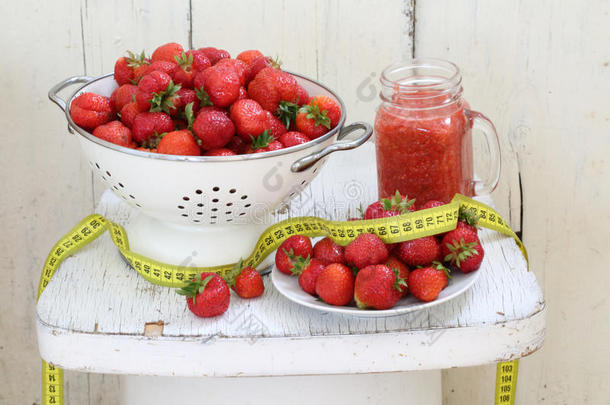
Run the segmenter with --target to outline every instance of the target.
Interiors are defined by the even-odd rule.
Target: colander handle
[[[82,83],[86,83],[94,79],[87,76],[75,76],[66,79],[60,82],[54,86],[49,90],[48,95],[49,99],[62,109],[65,113],[67,106],[65,100],[59,97],[57,93],[69,86]]]
[[[355,122],[342,128],[337,138],[338,142],[335,143],[317,152],[313,153],[294,162],[291,167],[292,172],[300,172],[309,168],[321,159],[333,152],[352,149],[358,147],[367,141],[370,137],[372,135],[373,129],[370,124],[363,122]],[[351,141],[341,142],[347,135],[359,129],[364,131],[362,135],[356,139]]]

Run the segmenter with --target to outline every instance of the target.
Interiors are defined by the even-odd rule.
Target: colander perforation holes
[[[198,189],[194,192],[196,192],[196,194],[201,194],[204,192],[202,190]]]
[[[249,203],[247,204],[245,204],[244,207],[247,208],[251,206],[251,204]]]
[[[215,188],[214,186],[212,190],[215,192],[217,192],[221,189],[217,186],[215,186]]]
[[[106,173],[108,177],[112,177],[111,173],[108,171],[106,171]]]
[[[233,188],[228,191],[232,194],[236,193],[237,190],[234,188]]]
[[[202,207],[205,205],[202,203],[198,203],[197,205],[198,207]]]
[[[180,209],[184,209],[185,207],[181,205],[178,205],[177,208]]]
[[[100,169],[100,166],[96,161],[95,166],[98,168],[96,169]]]
[[[218,210],[218,208],[212,208],[211,211],[213,212],[217,212]]]
[[[119,182],[118,185],[122,188],[124,188],[124,185],[123,184]]]
[[[191,199],[187,196],[183,196],[183,200],[185,201],[189,201]]]
[[[214,203],[218,203],[219,201],[220,200],[216,198],[211,201]]]
[[[229,207],[233,205],[233,203],[232,202],[228,202],[227,204],[226,202],[226,206],[230,206]]]

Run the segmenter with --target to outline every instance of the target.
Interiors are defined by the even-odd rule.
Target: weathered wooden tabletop
[[[455,299],[431,308],[401,316],[382,318],[360,318],[320,312],[300,306],[287,300],[274,289],[268,276],[264,276],[266,288],[264,295],[258,299],[242,300],[234,296],[228,312],[220,317],[209,319],[197,318],[188,311],[183,298],[170,289],[150,284],[127,266],[106,234],[64,262],[40,298],[37,307],[37,317],[39,348],[44,359],[63,368],[92,372],[149,375],[215,376],[361,373],[445,368],[481,364],[522,357],[536,351],[543,344],[545,327],[545,306],[543,296],[533,272],[527,272],[525,261],[513,239],[484,229],[480,234],[486,251],[479,278],[471,289]],[[367,144],[355,151],[332,155],[316,179],[292,203],[289,211],[282,215],[315,215],[343,219],[355,213],[358,206],[376,199],[376,186],[373,144]],[[96,211],[124,225],[136,212],[107,190]]]

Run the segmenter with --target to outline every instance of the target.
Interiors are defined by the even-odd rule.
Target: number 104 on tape
[[[514,405],[519,361],[514,359],[513,361],[497,363],[495,401],[493,405]]]

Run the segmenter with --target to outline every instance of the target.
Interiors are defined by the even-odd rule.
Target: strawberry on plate
[[[455,230],[446,233],[441,242],[441,254],[445,261],[458,268],[464,273],[467,273],[478,270],[484,257],[484,251],[481,243],[477,235],[476,228],[461,221],[458,221],[458,225]]]
[[[98,126],[106,123],[112,120],[115,115],[109,98],[88,92],[80,95],[73,100],[70,107],[70,115],[75,124],[85,129],[90,131],[94,129]]]
[[[385,262],[388,257],[388,250],[385,244],[377,235],[369,233],[364,233],[359,235],[345,247],[345,258],[346,262],[355,266],[356,268],[361,269],[367,266],[379,264]]]
[[[176,292],[181,295],[186,296],[186,300],[189,310],[199,317],[213,317],[223,314],[228,308],[230,301],[230,290],[226,283],[218,274],[206,272],[203,272],[192,280]]]
[[[317,242],[313,247],[313,257],[319,260],[325,264],[336,263],[346,264],[345,258],[344,247],[337,244],[331,239],[329,237],[325,237]]]
[[[397,254],[402,261],[409,266],[413,267],[420,266],[426,266],[430,264],[434,261],[441,261],[441,249],[438,241],[433,235],[424,237],[408,241],[402,242],[398,245]]]
[[[307,294],[315,295],[316,293],[315,289],[318,276],[323,271],[326,266],[322,261],[314,258],[304,258],[298,257],[291,271],[293,275],[298,275],[298,284]]]
[[[427,302],[436,300],[441,291],[447,286],[449,271],[437,261],[430,266],[414,269],[409,275],[407,282],[410,293],[415,297],[421,301]]]
[[[133,143],[132,134],[131,130],[127,127],[120,121],[115,120],[99,126],[93,131],[93,135],[99,138],[112,143],[122,146],[127,147],[131,147]]]
[[[325,302],[331,305],[340,306],[347,305],[353,299],[354,293],[354,277],[352,271],[345,265],[337,263],[333,263],[325,267],[317,277],[315,290],[317,295]]]
[[[357,306],[361,309],[373,308],[379,310],[389,309],[395,306],[402,296],[403,287],[406,287],[406,281],[400,277],[399,271],[391,269],[388,265],[378,264],[380,265],[370,265],[360,269],[355,279],[354,296]]]
[[[275,263],[278,270],[285,274],[292,275],[292,269],[297,256],[304,258],[311,257],[313,248],[312,247],[311,241],[307,236],[301,235],[293,235],[284,241],[279,247],[276,252],[275,259]]]
[[[408,266],[395,256],[394,255],[390,255],[385,263],[390,269],[398,271],[399,277],[407,281],[410,270]],[[406,284],[400,286],[402,296],[406,296],[408,293],[408,288]]]

